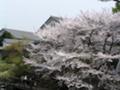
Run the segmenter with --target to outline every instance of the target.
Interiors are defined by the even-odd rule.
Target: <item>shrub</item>
[[[3,78],[1,79],[6,78],[8,78],[6,79],[17,77],[22,75],[28,70],[29,66],[24,64],[23,58],[22,54],[23,56],[23,50],[24,44],[23,46],[22,42],[19,42],[15,43],[11,44],[13,45],[8,46],[3,49],[5,52],[5,56],[0,59],[0,78]]]

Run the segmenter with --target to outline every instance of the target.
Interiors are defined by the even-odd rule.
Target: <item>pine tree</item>
[[[115,6],[112,8],[112,12],[115,13],[119,12],[120,10],[120,0],[99,0],[102,1],[114,1],[115,2]]]

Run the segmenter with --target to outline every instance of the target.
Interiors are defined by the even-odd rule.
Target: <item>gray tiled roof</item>
[[[23,31],[11,29],[5,28],[3,28],[0,32],[0,33],[6,31],[12,34],[15,38],[20,39],[24,39],[35,40],[39,40],[39,37],[33,33],[31,32]]]
[[[45,28],[45,26],[50,24],[52,23],[56,24],[54,23],[59,23],[60,21],[61,19],[62,21],[62,17],[50,16],[47,20],[40,28],[41,29]]]

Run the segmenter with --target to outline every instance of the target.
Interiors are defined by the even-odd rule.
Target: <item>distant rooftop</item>
[[[5,31],[6,31],[12,34],[15,38],[20,39],[24,39],[35,40],[39,40],[39,37],[33,33],[31,32],[23,31],[14,29],[4,28],[0,30],[0,33],[4,32]]]
[[[50,25],[54,26],[56,24],[54,23],[59,23],[60,21],[61,19],[62,21],[62,17],[50,16],[40,28],[41,29],[45,28],[46,25]]]

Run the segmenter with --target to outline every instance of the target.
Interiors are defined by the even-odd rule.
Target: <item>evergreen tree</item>
[[[102,1],[114,1],[115,2],[115,6],[112,8],[112,12],[115,13],[119,12],[120,10],[120,0],[99,0]]]

